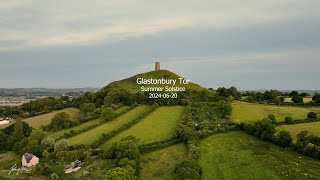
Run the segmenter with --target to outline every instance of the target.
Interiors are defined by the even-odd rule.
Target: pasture
[[[261,141],[242,132],[230,132],[211,136],[201,141],[200,146],[201,154],[199,162],[203,169],[202,179],[206,180],[213,179],[320,179],[320,161],[309,158],[266,142]]]
[[[320,122],[311,122],[309,123],[301,123],[297,124],[285,125],[278,126],[276,127],[278,131],[283,130],[288,131],[291,135],[293,139],[295,139],[297,134],[301,132],[302,131],[308,131],[316,135],[320,136]]]
[[[316,107],[303,107],[285,106],[281,106],[264,104],[260,104],[241,102],[236,101],[236,102],[232,104],[233,111],[232,109],[231,121],[238,122],[252,123],[262,119],[270,114],[274,114],[278,122],[284,121],[285,117],[288,116],[292,116],[294,120],[301,120],[306,118],[308,113],[311,111],[318,113],[320,113],[320,108]]]
[[[175,166],[181,162],[186,158],[187,154],[187,149],[184,144],[180,144],[176,145],[159,150],[145,154],[140,157],[140,174],[138,179],[143,180],[147,180],[154,179],[152,180],[163,179],[173,179],[174,170]]]
[[[91,126],[95,126],[101,124],[105,122],[103,119],[99,118],[97,119],[91,120],[80,124],[74,127],[68,129],[64,129],[56,132],[50,133],[48,136],[52,138],[57,139],[63,136],[65,132],[68,132],[72,130],[75,131],[80,131],[87,128]],[[123,106],[121,107],[114,112],[118,113],[121,113],[127,110],[128,110],[129,106]]]
[[[181,106],[162,106],[157,109],[148,116],[135,125],[129,129],[120,133],[106,142],[100,147],[105,148],[112,143],[118,141],[127,136],[132,135],[140,139],[138,144],[150,143],[155,141],[159,141],[164,140],[170,138],[175,134],[176,128],[178,123],[181,119],[185,109],[185,107]]]
[[[113,120],[99,126],[77,135],[70,138],[68,138],[68,140],[71,145],[78,144],[85,144],[87,145],[92,143],[100,137],[103,133],[107,133],[118,128],[123,124],[127,123],[139,116],[138,115],[147,110],[147,106],[142,105],[135,108],[126,113],[119,117]]]

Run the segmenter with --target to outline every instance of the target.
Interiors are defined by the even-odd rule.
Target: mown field
[[[304,103],[307,103],[312,101],[312,97],[304,97],[303,100]],[[291,102],[294,103],[290,100],[293,98],[287,97],[286,97],[284,102]]]
[[[88,127],[101,124],[101,123],[106,122],[103,119],[99,118],[97,119],[91,120],[87,122],[80,124],[77,126],[67,129],[62,130],[52,133],[51,132],[48,136],[52,138],[56,139],[64,135],[65,132],[69,132],[71,130],[77,131],[88,128]],[[120,113],[127,110],[129,108],[128,106],[124,106],[115,111],[116,113]]]
[[[291,136],[295,139],[297,134],[301,132],[302,131],[308,131],[316,135],[320,136],[320,122],[311,122],[309,123],[301,123],[297,124],[285,125],[277,126],[277,130],[284,130],[290,132]]]
[[[200,146],[201,154],[199,162],[203,169],[202,179],[206,180],[213,179],[282,179],[320,179],[320,161],[308,158],[294,152],[289,151],[269,143],[261,141],[251,136],[247,135],[242,132],[230,132],[228,133],[211,136],[201,141]]]
[[[129,129],[120,133],[102,145],[101,148],[105,148],[112,143],[118,141],[127,136],[132,135],[140,139],[138,144],[150,143],[155,141],[159,141],[167,139],[173,136],[176,130],[176,126],[181,119],[184,112],[185,107],[181,106],[162,106],[145,118],[135,125]]]
[[[73,145],[76,144],[90,144],[92,143],[100,137],[103,133],[107,133],[120,127],[122,124],[127,123],[139,116],[138,115],[147,110],[148,107],[143,105],[144,106],[139,106],[119,117],[111,121],[94,128],[87,131],[78,135],[72,137],[68,139],[69,143]]]
[[[255,122],[262,119],[270,114],[274,114],[278,122],[284,121],[285,117],[287,116],[291,116],[296,120],[306,119],[308,113],[311,111],[318,113],[320,113],[320,108],[316,107],[300,107],[286,106],[282,106],[263,104],[253,104],[255,103],[238,102],[238,101],[232,104],[232,108],[233,108],[231,117],[232,121],[237,122],[243,122],[250,123]]]
[[[174,170],[175,166],[181,162],[186,158],[187,153],[187,149],[184,144],[179,144],[173,146],[152,152],[145,154],[140,157],[140,168],[141,166],[139,177],[138,179],[143,180],[148,180],[153,179],[151,180],[164,179],[173,179]]]

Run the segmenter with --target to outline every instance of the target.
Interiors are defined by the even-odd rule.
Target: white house
[[[25,153],[22,157],[22,166],[24,166],[29,168],[33,166],[34,166],[39,163],[39,158],[34,155],[29,153]]]
[[[0,125],[9,124],[11,122],[8,120],[0,120]]]

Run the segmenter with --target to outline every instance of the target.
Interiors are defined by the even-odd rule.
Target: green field
[[[175,133],[177,124],[181,119],[184,112],[185,107],[181,106],[162,106],[138,123],[129,129],[120,133],[102,145],[101,148],[105,148],[112,143],[118,141],[127,136],[132,135],[140,139],[138,144],[150,143],[155,141],[159,141],[167,139],[171,137]]]
[[[76,144],[90,144],[92,143],[100,137],[103,133],[107,133],[120,127],[122,124],[127,123],[136,118],[141,113],[146,111],[148,107],[146,106],[139,106],[131,110],[123,115],[111,121],[94,128],[87,131],[78,135],[72,137],[68,139],[69,143],[73,145]]]
[[[2,171],[4,170],[8,170],[15,164],[17,164],[19,167],[21,164],[21,156],[19,156],[14,153],[9,151],[10,152],[4,152],[0,153],[0,179],[27,179],[27,175],[21,175],[17,176],[15,172],[13,172],[9,175],[8,176],[8,171]]]
[[[304,103],[307,103],[312,101],[312,97],[304,97],[303,100]],[[286,97],[284,102],[291,102],[294,103],[290,100],[293,98],[290,97]]]
[[[283,179],[320,179],[320,161],[308,158],[294,152],[289,151],[269,143],[261,141],[253,137],[240,132],[229,132],[231,133],[220,134],[209,137],[201,141],[200,146],[201,154],[199,162],[203,169],[202,179],[206,180],[213,179]]]
[[[106,121],[102,120],[104,119],[99,118],[97,119],[88,121],[77,126],[67,129],[62,130],[52,133],[51,132],[48,136],[52,138],[57,139],[63,136],[65,132],[70,132],[68,131],[72,130],[76,131],[81,130],[94,125],[98,125]]]
[[[233,111],[232,109],[232,111],[231,120],[235,122],[245,122],[250,123],[255,122],[262,119],[270,114],[274,114],[278,122],[284,121],[285,117],[287,116],[291,116],[296,120],[306,119],[308,113],[311,111],[318,113],[320,113],[320,108],[314,107],[311,108],[305,107],[281,106],[264,104],[257,104],[253,103],[239,102],[238,101],[232,104]]]
[[[174,169],[176,165],[184,160],[187,154],[187,149],[184,144],[180,144],[152,152],[142,155],[140,159],[140,174],[138,179],[145,180],[169,179],[173,179],[173,177]]]
[[[52,133],[49,134],[49,137],[56,139],[59,138],[64,135],[65,132],[69,132],[71,130],[78,131],[89,127],[92,126],[101,124],[105,122],[103,119],[99,118],[97,119],[88,121],[77,126],[67,129],[66,129]],[[131,107],[125,106],[123,106],[115,111],[116,113],[120,113],[124,111],[129,110],[127,109]]]
[[[309,123],[301,123],[297,124],[285,125],[277,126],[277,130],[284,130],[290,132],[291,136],[294,138],[296,138],[296,135],[302,131],[308,131],[316,135],[320,136],[320,122],[311,122]]]

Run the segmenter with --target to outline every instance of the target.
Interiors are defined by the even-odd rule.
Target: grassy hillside
[[[102,145],[101,148],[105,148],[112,143],[118,141],[127,136],[131,135],[135,136],[140,139],[138,144],[149,143],[156,141],[160,141],[171,137],[175,133],[177,124],[181,119],[184,112],[185,107],[181,106],[162,106],[138,123],[129,129],[120,133]]]
[[[137,78],[143,78],[147,79],[151,78],[162,79],[160,78],[171,79],[177,79],[177,82],[175,86],[186,87],[186,89],[191,90],[201,90],[206,89],[198,85],[193,83],[187,84],[180,84],[178,80],[179,76],[167,70],[162,70],[158,71],[152,71],[140,74],[138,74],[129,78],[118,81],[115,81],[111,83],[102,89],[110,88],[115,89],[124,89],[129,90],[132,92],[140,92],[140,88],[142,85],[137,84],[136,82]],[[163,87],[167,85],[143,85],[143,86],[148,87]]]
[[[315,113],[320,113],[320,108],[312,107],[313,108],[303,107],[298,107],[282,106],[272,105],[262,104],[258,104],[242,102],[236,102],[232,104],[233,109],[231,117],[232,121],[237,122],[246,122],[248,123],[255,122],[262,119],[270,114],[274,114],[275,115],[277,120],[280,121],[284,121],[285,117],[288,116],[292,116],[295,120],[298,119],[305,119],[310,111],[317,112]]]
[[[138,115],[147,110],[148,106],[139,106],[131,110],[123,115],[109,122],[108,122],[90,130],[70,138],[67,140],[72,144],[90,144],[92,143],[100,137],[103,133],[107,133],[118,128],[123,124],[129,122],[137,117]]]
[[[19,167],[21,164],[21,156],[19,156],[14,153],[9,151],[10,152],[4,152],[0,153],[0,179],[10,179],[14,180],[21,179],[28,179],[26,174],[25,176],[25,174],[17,176],[15,172],[12,172],[11,175],[8,175],[8,171],[2,171],[4,170],[8,170],[15,164],[17,164]]]
[[[209,179],[320,179],[320,160],[314,160],[276,146],[240,132],[231,132],[229,133],[215,135],[203,140],[200,144],[201,156],[199,162],[203,169],[203,174],[202,179],[206,180]]]
[[[64,135],[65,132],[69,132],[70,130],[79,131],[83,129],[85,129],[91,126],[98,125],[106,121],[102,120],[104,119],[99,118],[97,119],[88,121],[77,126],[67,129],[66,129],[49,134],[49,137],[56,139]],[[126,106],[124,106],[115,111],[116,113],[120,113],[127,110],[130,107]]]
[[[306,130],[316,135],[320,136],[320,122],[312,122],[310,123],[302,123],[298,124],[286,125],[277,126],[277,130],[284,130],[290,132],[291,136],[294,138],[296,138],[296,135],[302,131]]]
[[[178,144],[173,146],[156,151],[142,155],[140,159],[140,165],[141,169],[140,170],[140,174],[138,179],[143,180],[147,180],[154,179],[152,180],[163,179],[173,179],[173,175],[175,166],[186,158],[187,152],[186,146],[182,144]]]

